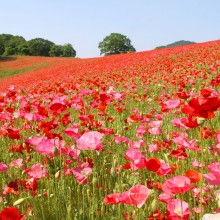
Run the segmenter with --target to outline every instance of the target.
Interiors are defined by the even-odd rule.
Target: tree
[[[9,54],[10,55],[16,55],[20,54],[19,51],[19,49],[20,45],[24,44],[26,41],[23,37],[19,36],[14,36],[8,41],[7,42],[5,46],[5,51],[7,47],[11,47],[13,50],[14,51],[13,54]],[[12,53],[12,49],[11,52]]]
[[[29,46],[27,41],[23,42],[25,43],[19,44],[18,49],[18,54],[21,55],[30,55]]]
[[[9,34],[1,34],[0,37],[0,54],[1,56],[4,52],[6,47],[7,47],[7,43],[13,38],[13,35]]]
[[[50,50],[49,53],[50,57],[59,57],[63,55],[62,46],[58,45],[53,45]]]
[[[1,39],[0,40],[0,54],[1,56],[4,52],[4,45]]]
[[[62,52],[63,52],[62,56],[65,57],[75,57],[76,56],[76,52],[74,48],[73,48],[71,44],[66,44],[62,46]]]
[[[34,39],[33,39],[29,41],[28,42],[29,49],[30,55],[39,56],[49,56],[49,52],[51,48],[54,44],[54,43],[48,40],[46,40],[42,38],[36,38]]]
[[[103,41],[100,42],[98,46],[100,50],[100,55],[104,54],[105,56],[114,54],[118,54],[130,52],[134,52],[136,51],[134,47],[131,44],[131,40],[124,35],[117,33],[111,33],[110,35],[105,37]]]

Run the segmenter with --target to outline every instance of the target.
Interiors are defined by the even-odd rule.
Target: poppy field
[[[109,56],[97,58],[84,59],[21,57],[16,60],[0,62],[0,67],[7,69],[27,69],[24,73],[0,79],[0,220],[12,219],[56,220],[179,220],[195,219],[199,220],[220,219],[220,40],[204,43],[150,51]],[[36,66],[36,62],[48,64],[30,70],[32,64]]]

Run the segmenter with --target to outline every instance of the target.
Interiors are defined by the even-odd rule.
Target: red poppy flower
[[[146,168],[151,171],[156,172],[158,171],[161,166],[161,165],[160,161],[156,158],[150,158],[150,159],[146,161]]]
[[[23,217],[20,214],[19,210],[15,209],[17,208],[11,207],[7,207],[3,209],[0,214],[0,220],[19,220]]]
[[[191,180],[191,182],[195,183],[200,181],[202,177],[202,175],[198,172],[194,170],[188,170],[185,175],[187,177]]]
[[[209,118],[209,119],[214,117],[214,111],[216,111],[220,106],[220,98],[214,97],[210,97],[212,98],[194,98],[189,101],[188,105],[186,105],[182,108],[182,112],[189,115],[190,116],[195,116],[205,118]]]

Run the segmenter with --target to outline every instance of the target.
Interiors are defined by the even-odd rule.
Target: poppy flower
[[[7,207],[3,209],[0,214],[0,220],[21,220],[22,216],[20,214],[19,210],[13,207]]]
[[[195,183],[200,181],[202,177],[202,175],[198,172],[194,170],[188,170],[185,175],[187,177],[191,180],[191,182]]]
[[[133,187],[129,189],[129,197],[133,206],[138,206],[136,207],[141,208],[143,206],[149,195],[151,190],[146,187],[147,186],[140,185],[137,185],[133,186]]]
[[[189,101],[188,105],[186,105],[182,108],[182,112],[189,115],[189,116],[193,116],[205,118],[210,119],[210,118],[214,118],[214,111],[216,111],[220,106],[220,98],[215,97],[209,98],[204,98],[196,97],[198,98],[194,98]]]
[[[206,174],[204,174],[204,177],[206,181],[210,184],[215,185],[220,185],[220,163],[216,162],[212,163],[212,164],[208,166],[208,170],[212,173]]]
[[[184,201],[182,201],[178,199],[173,199],[167,203],[167,218],[170,220],[180,220],[182,219],[187,220],[189,217],[190,212],[188,204]]]
[[[0,172],[6,172],[8,169],[7,165],[3,163],[0,163]]]
[[[151,158],[147,160],[146,161],[146,168],[151,171],[154,172],[156,172],[160,169],[161,165],[160,161],[156,158]]]
[[[102,150],[103,146],[103,145],[101,140],[103,136],[104,135],[100,133],[95,131],[93,131],[85,133],[76,141],[78,149],[85,150],[95,150],[99,151]]]
[[[189,184],[191,184],[191,180],[188,177],[184,176],[174,176],[173,178],[169,179],[168,179],[164,182],[162,186],[162,190],[167,194],[169,195],[176,194],[183,194],[192,189],[194,187]]]

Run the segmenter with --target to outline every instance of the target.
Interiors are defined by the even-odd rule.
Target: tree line
[[[8,34],[0,34],[0,56],[21,55],[43,56],[58,57],[76,57],[76,52],[71,44],[58,45],[48,40],[41,38],[37,38],[27,41],[23,37],[19,36],[15,36]],[[136,51],[132,44],[130,39],[126,36],[118,33],[112,33],[107,36],[97,45],[100,50],[100,55],[108,56],[109,55],[125,53],[132,52]],[[154,49],[167,48],[177,46],[190,44],[194,44],[196,42],[181,40],[183,41],[178,41],[168,45],[164,46],[157,47]]]
[[[58,45],[48,40],[41,38],[37,38],[27,41],[21,36],[14,36],[10,34],[0,34],[0,56],[22,55],[39,56],[62,57],[76,57],[76,52],[74,48],[73,48],[71,44]],[[99,44],[98,47],[100,50],[100,54],[105,56],[110,55],[131,52],[136,52],[135,48],[132,46],[131,41],[127,36],[117,33],[111,33],[110,35],[105,37]]]
[[[16,36],[9,34],[0,34],[0,56],[22,55],[39,56],[61,57],[74,57],[76,56],[76,52],[72,45],[69,43],[62,45],[57,45],[51,41],[41,38],[37,38],[27,41],[21,36]]]

